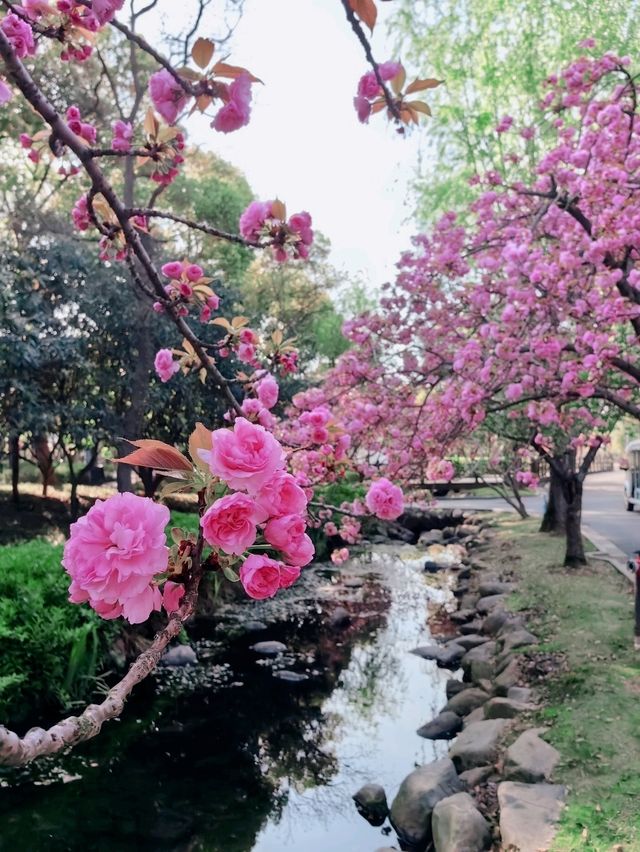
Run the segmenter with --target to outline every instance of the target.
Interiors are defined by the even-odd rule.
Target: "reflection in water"
[[[367,631],[326,634],[315,621],[300,628],[296,623],[270,628],[268,637],[283,640],[317,674],[305,683],[290,685],[274,679],[270,666],[258,665],[247,638],[231,645],[214,665],[233,675],[216,688],[209,679],[192,682],[185,676],[178,690],[144,691],[130,704],[122,721],[107,728],[102,736],[61,760],[39,764],[28,771],[4,772],[0,798],[0,850],[39,852],[134,852],[279,852],[293,849],[308,852],[369,852],[384,843],[384,837],[357,814],[350,796],[367,780],[384,784],[390,800],[412,766],[443,756],[449,746],[420,739],[414,731],[442,707],[447,673],[407,651],[430,640],[425,620],[428,601],[444,601],[449,593],[431,584],[421,570],[423,560],[410,546],[397,550],[380,550],[347,570],[374,576],[353,596],[364,595],[360,606],[385,612]],[[308,589],[310,604],[319,587]],[[328,584],[318,573],[317,583]]]

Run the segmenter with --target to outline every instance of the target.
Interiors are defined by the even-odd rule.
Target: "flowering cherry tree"
[[[373,461],[384,458],[389,475],[410,483],[445,479],[454,471],[447,457],[499,414],[506,437],[527,435],[523,463],[533,454],[545,458],[561,483],[567,506],[567,564],[585,561],[579,531],[582,483],[598,448],[606,438],[607,422],[615,411],[640,417],[640,364],[637,357],[640,326],[640,182],[640,146],[636,79],[628,72],[629,58],[607,55],[581,57],[560,75],[551,77],[540,107],[557,132],[557,144],[543,156],[530,183],[506,183],[494,172],[485,175],[464,227],[453,212],[442,217],[431,234],[415,237],[413,250],[402,256],[396,281],[385,287],[379,308],[347,324],[346,333],[354,345],[326,380],[324,402],[337,404],[355,447]],[[500,133],[535,132],[503,121]]]
[[[210,571],[241,584],[249,597],[263,599],[294,583],[314,555],[307,524],[320,525],[333,510],[319,505],[317,517],[310,513],[314,485],[339,480],[353,465],[346,454],[351,441],[347,428],[329,407],[303,395],[285,421],[271,413],[279,398],[278,377],[297,370],[295,345],[277,331],[262,342],[245,317],[224,317],[210,277],[196,259],[178,258],[159,263],[153,232],[158,221],[252,249],[271,251],[275,262],[305,262],[314,238],[311,215],[305,211],[288,213],[282,200],[254,201],[243,211],[236,234],[183,217],[157,204],[190,155],[182,122],[195,110],[209,117],[212,131],[226,134],[238,131],[250,121],[253,90],[261,81],[249,70],[218,57],[214,41],[198,36],[183,67],[175,67],[136,30],[136,20],[151,7],[131,8],[130,26],[117,19],[125,0],[1,0],[6,13],[0,20],[0,105],[22,96],[42,125],[39,131],[20,134],[20,144],[31,163],[54,162],[62,179],[76,181],[79,191],[70,217],[76,230],[98,235],[102,260],[126,264],[133,286],[148,299],[160,321],[172,321],[181,343],[156,352],[154,367],[161,382],[176,380],[176,374],[195,372],[226,398],[228,427],[210,431],[198,422],[189,439],[188,456],[157,440],[129,440],[133,449],[117,461],[156,470],[172,479],[167,490],[197,494],[200,522],[197,535],[174,528],[167,544],[168,509],[148,499],[126,492],[98,502],[72,526],[63,559],[73,603],[90,605],[104,619],[124,618],[134,624],[146,621],[152,612],[164,610],[168,621],[104,700],[46,730],[35,728],[22,737],[0,726],[0,763],[19,765],[42,755],[54,753],[96,735],[104,722],[119,715],[131,690],[155,667],[162,653],[195,610],[201,579]],[[108,28],[130,44],[133,108],[106,128],[89,120],[73,99],[61,110],[46,96],[30,64],[32,56],[45,54],[52,62],[86,63]],[[435,80],[406,82],[406,72],[399,62],[376,63],[364,27],[373,30],[377,10],[374,0],[339,0],[371,68],[359,83],[355,107],[361,120],[386,107],[389,119],[401,130],[430,110],[411,95],[437,85]],[[384,519],[395,519],[403,510],[402,491],[385,478],[374,479],[365,504],[345,509],[341,532],[347,542],[357,542],[360,526],[355,516],[369,510]],[[141,205],[133,190],[133,174],[148,182],[149,200]],[[215,343],[206,342],[197,325],[215,326],[219,333]],[[228,358],[237,370],[229,381],[218,366]],[[140,64],[156,66],[141,89]],[[150,104],[142,121],[135,120],[143,102]],[[346,558],[342,548],[334,561]]]

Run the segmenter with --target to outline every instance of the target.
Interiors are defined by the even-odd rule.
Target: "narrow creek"
[[[279,852],[283,850],[368,852],[395,841],[357,815],[351,796],[367,781],[383,784],[390,801],[403,778],[416,766],[446,754],[448,743],[423,740],[414,732],[444,705],[447,673],[408,651],[418,645],[430,643],[427,609],[447,601],[451,594],[442,573],[435,578],[423,573],[424,556],[412,546],[380,546],[336,570],[323,565],[308,569],[306,583],[277,602],[230,607],[214,635],[195,641],[200,663],[194,667],[163,671],[130,702],[121,721],[111,724],[99,738],[61,759],[0,774],[0,850],[47,852],[158,850],[162,852]],[[275,658],[258,656],[249,646],[263,640],[281,640],[288,650]],[[351,613],[351,625],[341,630],[327,627],[330,613],[341,605]],[[308,676],[299,682],[283,679],[282,669]],[[267,626],[251,625],[250,618],[263,620]]]

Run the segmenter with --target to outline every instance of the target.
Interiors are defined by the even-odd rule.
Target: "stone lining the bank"
[[[450,614],[459,634],[442,643],[413,649],[415,653],[453,671],[461,667],[464,679],[450,678],[446,689],[448,701],[435,718],[426,722],[416,733],[430,739],[453,740],[447,757],[415,769],[403,781],[388,811],[390,823],[396,833],[401,850],[408,852],[482,852],[489,849],[513,852],[541,852],[551,845],[565,800],[566,788],[550,782],[560,758],[558,751],[543,740],[546,728],[526,728],[528,717],[537,709],[535,692],[525,685],[520,663],[522,652],[537,646],[539,640],[527,628],[525,617],[511,613],[504,607],[509,594],[516,590],[507,569],[498,570],[468,556],[468,551],[487,541],[490,534],[479,516],[466,514],[454,537],[439,529],[421,535],[421,543],[426,546],[426,571],[451,570],[454,575],[457,610]],[[455,541],[463,541],[467,552],[456,566],[438,566],[438,550]],[[376,808],[376,824],[380,825],[381,807]],[[388,846],[376,852],[389,852],[397,847]]]

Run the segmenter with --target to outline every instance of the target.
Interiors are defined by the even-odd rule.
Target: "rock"
[[[466,635],[473,634],[477,634],[481,628],[482,622],[474,618],[474,619],[466,623],[462,624],[459,628],[460,633]],[[476,616],[475,611],[473,611],[473,615]],[[453,617],[450,618],[453,620]]]
[[[458,598],[462,598],[464,595],[468,594],[470,590],[470,586],[467,582],[459,583],[456,588],[453,589],[453,593],[454,597]]]
[[[431,740],[441,740],[452,739],[462,728],[462,718],[452,711],[443,711],[430,722],[420,727],[417,731],[418,735]]]
[[[506,697],[493,697],[484,706],[485,716],[487,719],[508,718],[514,718],[522,713],[532,709],[529,705],[514,701]]]
[[[365,582],[364,578],[356,576],[343,577],[342,582],[343,586],[350,588],[359,588],[364,586]]]
[[[452,679],[447,680],[445,687],[446,695],[447,699],[449,699],[466,689],[472,688],[470,684],[461,681],[454,678],[450,678]]]
[[[425,848],[431,837],[431,815],[436,804],[441,800],[463,790],[452,761],[448,758],[443,758],[434,762],[417,768],[403,780],[391,806],[390,820],[402,844],[421,850]]]
[[[488,635],[496,635],[509,618],[509,614],[503,609],[496,609],[487,616],[482,623],[481,631]]]
[[[268,629],[268,624],[258,620],[250,620],[244,623],[244,629],[246,633],[259,632]]]
[[[287,646],[281,642],[273,640],[271,641],[267,641],[259,642],[251,646],[251,648],[256,654],[267,656],[275,656],[286,651],[287,650]]]
[[[482,636],[478,634],[468,634],[459,637],[455,640],[457,644],[461,645],[469,650],[473,648],[486,643],[490,641],[487,636]]]
[[[443,566],[435,562],[430,560],[426,560],[424,564],[424,570],[428,573],[436,573],[443,570]]]
[[[502,582],[495,580],[487,580],[480,583],[478,587],[478,592],[481,597],[506,594],[512,592],[515,588],[514,584],[506,582]]]
[[[504,777],[509,780],[533,783],[549,780],[560,759],[560,753],[537,735],[545,729],[530,729],[523,732],[507,750],[505,755],[504,770]]]
[[[435,852],[481,852],[489,847],[491,837],[490,826],[478,810],[471,796],[467,793],[462,792],[441,800],[435,806],[432,817],[432,829]]]
[[[488,693],[483,690],[473,687],[471,687],[453,696],[446,704],[442,712],[453,712],[460,716],[465,716],[486,702],[490,697]]]
[[[503,639],[508,633],[525,628],[525,621],[523,616],[519,615],[508,614],[506,621],[502,625],[499,630],[497,636]]]
[[[514,701],[521,702],[521,703],[530,704],[534,703],[535,699],[534,691],[530,688],[524,687],[519,687],[515,686],[508,689],[506,697]]]
[[[166,651],[159,661],[159,665],[168,666],[180,667],[187,666],[196,665],[198,661],[196,653],[190,645],[176,645]]]
[[[279,670],[274,672],[273,673],[273,677],[286,682],[293,683],[300,683],[308,680],[309,678],[308,674],[294,672],[289,670]]]
[[[329,618],[329,626],[335,629],[340,629],[348,626],[351,621],[351,617],[348,611],[343,607],[337,607],[331,614]]]
[[[419,537],[417,542],[418,546],[424,546],[426,547],[435,543],[441,543],[444,537],[442,530],[436,529],[422,532]]]
[[[465,679],[475,682],[483,678],[491,679],[495,673],[496,664],[495,659],[496,644],[493,640],[469,650],[462,658],[460,664],[463,670]]]
[[[414,649],[410,652],[429,660],[435,660],[438,666],[446,668],[457,668],[461,659],[467,652],[463,647],[453,642],[443,646],[439,645],[421,646]]]
[[[466,785],[468,789],[472,789],[487,780],[491,776],[494,771],[494,766],[481,766],[460,773],[459,777],[462,782]]]
[[[494,690],[497,696],[506,696],[509,689],[517,685],[521,675],[520,668],[518,660],[512,658],[501,673],[494,679]]]
[[[358,813],[373,826],[381,826],[385,821],[389,812],[385,790],[381,785],[370,783],[360,788],[352,797],[355,803]]]
[[[492,720],[475,722],[469,725],[462,731],[449,751],[449,756],[458,771],[466,770],[478,766],[492,764],[496,761],[500,742],[509,724],[505,719]]]
[[[508,653],[515,649],[532,645],[537,644],[539,639],[525,629],[516,629],[515,631],[509,632],[504,640],[503,647],[503,653]]]
[[[565,788],[559,785],[543,784],[526,784],[507,781],[499,784],[497,792],[500,810],[500,829],[503,848],[519,850],[517,852],[538,852],[549,848],[555,834],[555,827],[561,813],[565,796]]]
[[[463,596],[459,601],[459,609],[470,609],[474,610],[474,616],[477,616],[476,607],[480,599],[477,593],[468,593]]]
[[[457,571],[457,575],[458,579],[463,580],[468,580],[471,576],[471,570],[469,566],[461,566]]]
[[[461,609],[450,615],[450,620],[457,624],[464,624],[464,622],[467,622],[475,616],[475,610],[471,609]]]
[[[463,723],[463,728],[465,728],[469,725],[479,721],[484,721],[485,718],[484,705],[477,708],[464,718]]]
[[[481,597],[476,604],[476,611],[482,614],[486,614],[495,608],[504,604],[505,596],[500,594]]]

